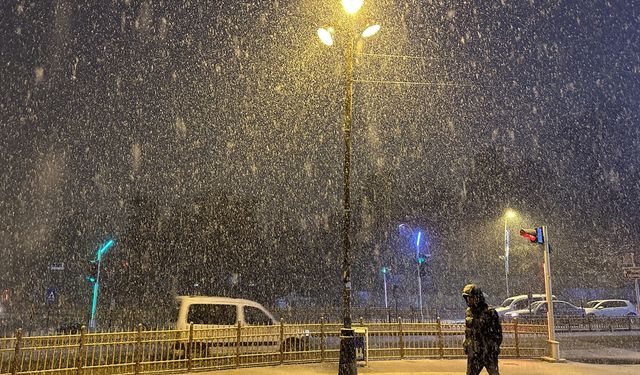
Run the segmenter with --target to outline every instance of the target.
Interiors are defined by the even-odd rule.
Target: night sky
[[[286,233],[300,233],[292,262],[309,265],[307,249],[322,246],[315,240],[329,233],[339,236],[332,223],[340,218],[342,193],[342,132],[344,81],[342,46],[344,14],[338,1],[295,0],[291,1],[21,1],[7,0],[0,7],[0,83],[3,93],[0,103],[0,247],[2,258],[0,285],[23,285],[41,264],[26,265],[23,260],[40,253],[42,264],[64,258],[67,262],[87,260],[105,238],[127,236],[135,198],[155,201],[163,217],[170,218],[176,207],[195,207],[202,196],[225,196],[232,200],[251,202],[257,233],[274,247]],[[637,251],[640,204],[640,6],[634,1],[382,1],[366,1],[355,23],[358,30],[375,21],[382,26],[380,34],[356,44],[352,195],[354,215],[355,278],[362,280],[361,290],[376,285],[375,269],[396,259],[398,248],[406,247],[396,228],[401,221],[426,230],[436,265],[430,290],[474,279],[489,282],[501,266],[503,212],[509,206],[520,214],[513,226],[549,225],[555,242],[561,288],[620,289],[631,285],[620,276],[620,254]],[[338,45],[322,46],[315,33],[318,27],[335,26]],[[326,251],[329,278],[336,274],[338,248]],[[512,252],[527,253],[526,245],[512,232]],[[539,270],[534,255],[521,255],[534,265],[526,269]],[[457,268],[457,258],[466,258],[464,268]],[[593,272],[594,261],[607,269]]]

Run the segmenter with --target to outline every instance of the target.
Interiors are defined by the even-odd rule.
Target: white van
[[[211,352],[211,347],[217,347],[219,352],[223,354],[231,347],[235,347],[237,339],[238,327],[241,326],[241,345],[248,347],[277,350],[281,340],[279,323],[267,309],[255,301],[223,297],[195,296],[178,296],[179,307],[176,325],[176,329],[180,331],[180,340],[176,343],[176,347],[184,356],[186,345],[189,340],[189,332],[191,324],[193,325],[192,341],[193,347],[197,352],[204,353]],[[288,332],[291,330],[286,330],[283,345],[284,351],[299,351],[308,349],[309,343],[308,333]]]
[[[270,325],[279,324],[270,312],[260,304],[256,302],[244,299],[239,299],[224,297],[190,296],[178,296],[177,299],[180,305],[177,318],[176,329],[181,330],[188,330],[190,322],[194,324],[194,329],[201,328],[225,327],[236,326],[238,322],[242,325]]]

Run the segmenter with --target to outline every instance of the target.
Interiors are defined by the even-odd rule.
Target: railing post
[[[86,326],[83,325],[81,328],[77,355],[76,362],[77,367],[76,372],[79,375],[81,375],[83,371],[84,357],[84,351],[86,335]]]
[[[279,338],[280,344],[280,364],[283,364],[284,360],[284,349],[285,345],[284,340],[284,321],[281,317],[280,322],[280,340]]]
[[[514,326],[514,337],[515,345],[516,357],[519,358],[520,358],[519,336],[518,331],[518,320],[519,319],[515,318],[513,328]]]
[[[236,348],[236,368],[239,368],[240,362],[240,358],[241,338],[241,323],[239,320],[237,323]]]
[[[189,327],[188,341],[187,345],[185,349],[186,350],[187,362],[187,369],[190,373],[191,372],[193,367],[193,349],[192,351],[194,335],[193,326],[193,322],[190,322]]]
[[[592,327],[591,316],[587,315],[588,330],[591,331],[592,331]]]
[[[134,374],[136,375],[140,374],[140,365],[142,353],[142,324],[138,324],[136,332],[136,343],[134,349]]]
[[[20,327],[16,332],[16,339],[13,358],[11,366],[11,374],[16,375],[21,369],[21,361],[20,361],[22,341],[22,330]]]
[[[320,341],[320,354],[321,356],[320,361],[323,362],[325,358],[325,318],[321,316],[320,331],[320,336],[321,334]]]
[[[632,316],[631,315],[627,316],[628,320],[627,318],[628,324],[628,329],[629,331],[632,330]]]
[[[399,339],[400,351],[400,357],[403,358],[404,358],[404,342],[403,333],[402,318],[398,316]]]
[[[441,320],[439,316],[437,316],[437,322],[438,336],[438,340],[439,352],[440,358],[444,358],[444,351],[443,334]]]

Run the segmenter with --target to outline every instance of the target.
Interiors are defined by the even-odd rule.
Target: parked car
[[[529,304],[535,302],[539,301],[543,301],[547,298],[545,294],[532,294],[530,299],[528,295],[524,294],[510,297],[504,300],[500,306],[495,308],[496,312],[498,313],[499,317],[504,317],[506,313],[518,310],[528,309]],[[554,299],[557,297],[553,296],[551,297]]]
[[[175,345],[180,355],[184,355],[186,348],[184,344],[187,340],[191,322],[193,326],[193,342],[198,351],[206,352],[212,347],[224,347],[229,345],[230,337],[235,337],[235,333],[238,326],[262,326],[268,328],[253,332],[254,338],[250,344],[255,348],[261,348],[265,349],[280,344],[279,330],[269,328],[280,324],[268,310],[257,302],[248,300],[223,297],[191,296],[177,296],[179,304],[176,329],[182,331],[181,338]],[[285,351],[300,351],[309,349],[309,331],[301,332],[287,330],[282,344]]]
[[[522,318],[545,317],[547,312],[547,301],[539,301],[531,304],[530,308],[527,308],[510,312],[505,314],[505,319]],[[584,316],[585,312],[583,308],[574,305],[568,302],[559,300],[553,300],[554,316]]]
[[[585,309],[586,316],[605,316],[609,317],[620,316],[637,316],[638,314],[635,306],[629,300],[611,299],[604,300],[594,300],[587,303]]]

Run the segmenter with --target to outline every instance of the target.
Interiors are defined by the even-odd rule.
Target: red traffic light
[[[521,229],[519,233],[523,237],[527,238],[528,239],[533,243],[540,243],[540,244],[544,243],[543,233],[542,231],[542,227],[536,227],[538,228],[533,228]]]

